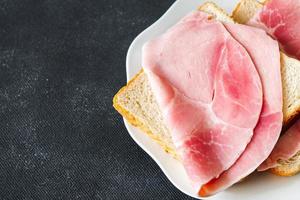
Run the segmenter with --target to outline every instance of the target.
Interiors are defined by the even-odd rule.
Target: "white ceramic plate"
[[[229,189],[210,198],[213,200],[241,200],[239,199],[248,200],[267,200],[265,199],[280,200],[284,199],[291,200],[300,200],[300,177],[296,176],[288,178],[279,177],[266,173],[252,175],[244,181],[234,186]],[[141,33],[132,43],[128,51],[126,64],[127,76],[127,80],[130,80],[141,68],[141,50],[144,43],[149,40],[165,32],[170,27],[188,13],[196,9],[199,5],[203,4],[206,0],[177,0],[162,17],[151,26]],[[137,129],[128,124],[125,119],[125,124],[131,136],[139,146],[147,152],[160,167],[169,180],[180,190],[186,194],[193,197],[198,198],[196,190],[192,188],[188,178],[181,163],[165,153],[157,143],[149,138],[146,134],[142,133]],[[213,1],[230,13],[235,6],[238,0],[215,0]]]

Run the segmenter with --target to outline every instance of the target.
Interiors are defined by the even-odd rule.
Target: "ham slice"
[[[202,185],[217,177],[223,172],[233,165],[243,152],[251,139],[262,109],[262,87],[259,75],[251,58],[243,46],[233,38],[221,23],[214,20],[209,20],[207,14],[197,11],[187,16],[163,35],[148,42],[143,49],[143,65],[153,91],[164,117],[164,120],[170,131],[177,151],[181,157],[187,173],[197,189]]]
[[[253,138],[242,155],[233,166],[219,177],[206,184],[202,187],[200,192],[201,196],[208,196],[225,189],[248,175],[252,172],[269,156],[277,141],[281,131],[283,114],[282,113],[282,89],[280,69],[280,57],[278,43],[271,38],[262,30],[246,26],[235,24],[225,24],[225,26],[235,39],[243,45],[249,53],[253,60],[261,78],[263,90],[263,107],[259,121],[254,131]]]
[[[268,0],[264,6],[248,23],[250,25],[262,28],[268,32],[272,36],[279,41],[282,49],[288,54],[296,58],[300,59],[300,14],[300,0]]]
[[[283,160],[287,160],[292,157],[299,151],[300,151],[300,120],[299,120],[290,128],[289,128],[287,132],[281,137],[268,159],[260,166],[258,170],[261,171],[267,170],[267,169],[276,167],[278,165],[277,161],[280,159]]]

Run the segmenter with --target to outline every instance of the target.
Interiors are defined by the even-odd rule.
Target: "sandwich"
[[[298,84],[300,80],[300,64],[298,60],[290,57],[279,51],[278,43],[268,36],[265,31],[236,23],[236,19],[231,17],[213,3],[206,3],[196,11],[187,16],[162,36],[151,41],[146,44],[143,51],[143,69],[116,94],[113,100],[114,107],[133,125],[138,127],[161,145],[164,150],[183,163],[189,176],[199,190],[199,196],[208,196],[225,189],[244,178],[256,169],[269,155],[273,149],[279,137],[282,125],[287,126],[295,119],[300,110],[299,100],[300,96],[294,94],[299,91]],[[280,161],[279,165],[287,165]]]

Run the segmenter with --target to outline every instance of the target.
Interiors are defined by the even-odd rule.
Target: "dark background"
[[[121,117],[112,107],[112,96],[126,83],[125,72],[125,59],[127,50],[134,37],[160,17],[173,2],[173,0],[88,0],[84,1],[58,0],[33,1],[27,0],[0,0],[0,194],[0,199],[189,199],[169,182],[154,161],[134,143],[125,128]]]

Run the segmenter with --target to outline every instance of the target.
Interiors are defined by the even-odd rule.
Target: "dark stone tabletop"
[[[156,164],[131,138],[126,130],[121,117],[112,107],[112,96],[126,83],[125,70],[125,60],[127,49],[135,36],[159,18],[173,2],[173,0],[160,1],[156,0],[45,0],[41,1],[27,0],[0,0],[0,167],[0,199],[160,199],[191,199],[178,190],[170,183]]]

